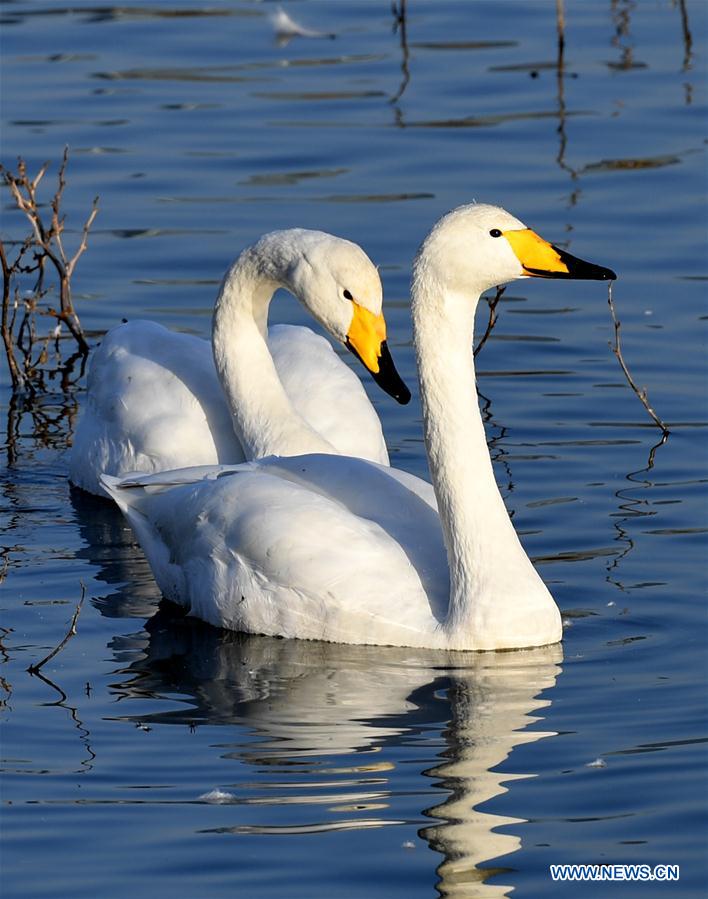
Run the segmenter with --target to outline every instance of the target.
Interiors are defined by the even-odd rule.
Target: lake
[[[230,0],[111,4],[9,1],[2,4],[2,162],[11,169],[21,154],[33,173],[48,159],[45,200],[50,198],[64,146],[70,147],[66,190],[67,244],[76,247],[95,194],[100,208],[73,280],[75,303],[91,342],[124,318],[151,318],[171,328],[208,337],[212,306],[223,272],[241,249],[266,231],[295,226],[319,228],[359,242],[382,271],[391,351],[415,397],[399,407],[357,369],[382,419],[393,464],[424,477],[427,472],[411,340],[408,273],[417,246],[443,211],[472,200],[502,204],[544,237],[618,273],[614,294],[625,362],[671,432],[665,441],[626,381],[615,356],[606,287],[594,282],[522,281],[509,286],[498,307],[499,319],[478,358],[479,390],[496,476],[523,543],[558,602],[566,625],[563,645],[524,652],[458,653],[328,645],[225,633],[176,614],[160,597],[146,562],[116,508],[68,486],[68,455],[86,378],[62,391],[56,381],[37,401],[12,396],[7,366],[0,366],[3,432],[0,687],[2,726],[2,894],[5,899],[244,896],[260,899],[354,897],[704,896],[708,882],[706,843],[706,583],[708,382],[706,376],[706,5],[700,0],[565,0],[562,54],[553,0],[409,0],[398,24],[388,1],[287,2],[287,14],[322,37],[278,37],[272,23],[276,4]],[[558,863],[679,865],[679,881],[553,883],[548,866]],[[84,584],[86,595],[73,639],[35,676],[27,671],[65,636]],[[2,240],[22,240],[28,228],[4,191]],[[273,300],[272,320],[305,323],[305,312],[285,293]]]

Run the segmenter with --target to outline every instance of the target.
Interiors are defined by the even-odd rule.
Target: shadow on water
[[[95,570],[96,579],[112,587],[118,585],[126,587],[113,593],[93,598],[92,602],[102,615],[111,618],[148,618],[154,614],[160,601],[160,592],[156,585],[148,564],[138,544],[120,512],[112,502],[72,487],[70,498],[84,546],[76,552],[76,558],[88,561]]]
[[[299,834],[389,826],[405,822],[392,816],[400,802],[402,769],[396,753],[405,745],[434,738],[441,744],[440,763],[422,772],[449,796],[422,813],[434,821],[417,832],[442,859],[437,869],[440,895],[466,896],[470,887],[502,872],[483,865],[491,859],[518,851],[522,842],[515,833],[497,832],[500,825],[519,825],[522,821],[485,812],[480,805],[506,791],[505,783],[526,775],[495,771],[517,746],[552,735],[530,727],[551,701],[537,697],[555,685],[563,658],[560,646],[499,654],[440,653],[283,640],[225,632],[178,615],[165,604],[135,639],[145,648],[121,672],[111,691],[121,699],[169,699],[170,710],[156,708],[146,715],[121,718],[141,726],[178,725],[192,729],[208,726],[245,728],[257,739],[233,743],[219,736],[217,750],[235,762],[268,775],[262,791],[254,797],[252,784],[242,783],[202,796],[200,801],[237,806],[297,804],[305,821],[283,824],[224,824],[201,832],[228,834]],[[511,887],[488,884],[480,896],[506,896]],[[333,757],[340,757],[343,763],[333,766]],[[175,697],[183,708],[174,709]]]

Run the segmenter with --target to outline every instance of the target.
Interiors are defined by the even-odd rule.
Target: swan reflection
[[[123,719],[150,725],[229,727],[209,748],[221,759],[234,760],[234,776],[222,790],[206,778],[203,802],[234,803],[234,824],[210,829],[233,834],[296,834],[413,824],[431,849],[442,857],[437,866],[437,889],[443,897],[506,897],[512,889],[490,861],[520,850],[519,818],[501,817],[483,804],[508,790],[515,780],[531,774],[497,771],[515,747],[549,736],[537,723],[550,701],[543,693],[554,686],[562,660],[561,646],[500,653],[449,652],[333,644],[253,636],[217,630],[163,603],[154,615],[160,597],[148,567],[118,511],[107,502],[73,490],[72,503],[86,548],[81,552],[97,569],[97,579],[111,586],[111,593],[93,601],[103,616],[149,618],[144,631],[115,637],[111,647],[121,672],[112,689],[121,699],[139,698],[141,713]],[[431,806],[433,790],[445,799]],[[281,810],[286,804],[291,809],[286,820]]]
[[[459,653],[342,645],[252,636],[220,631],[164,607],[146,624],[143,652],[126,667],[114,688],[121,696],[157,699],[153,712],[139,719],[152,725],[230,725],[239,729],[234,742],[219,739],[216,752],[266,776],[256,784],[243,782],[243,769],[234,775],[235,786],[203,796],[202,800],[242,806],[296,806],[323,809],[306,823],[282,823],[283,816],[273,814],[257,823],[215,827],[212,832],[239,834],[313,833],[420,822],[419,836],[444,858],[437,867],[439,893],[444,896],[507,896],[511,886],[484,882],[500,870],[481,865],[521,848],[521,839],[513,833],[497,833],[498,826],[521,823],[521,819],[501,817],[478,806],[506,791],[510,782],[529,775],[496,771],[515,747],[551,735],[529,727],[551,701],[538,695],[555,684],[562,658],[560,646],[504,653]],[[420,791],[422,807],[430,802],[430,784],[418,780],[403,749],[440,758],[440,763],[422,772],[449,795],[442,803],[420,809],[423,818],[401,820],[401,796]],[[159,709],[160,697],[169,697],[169,711]]]
[[[75,553],[77,559],[87,560],[95,570],[95,579],[113,587],[127,583],[127,587],[92,601],[104,617],[113,618],[137,617],[148,618],[154,614],[160,601],[160,592],[155,582],[146,559],[140,550],[130,529],[113,503],[72,486],[70,490],[70,501],[84,546]]]

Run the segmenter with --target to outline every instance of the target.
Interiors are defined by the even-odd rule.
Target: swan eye
[[[343,292],[343,294],[344,298],[348,300],[353,301],[353,297],[350,291],[346,289]]]
[[[497,238],[502,236],[501,230],[495,228],[495,229],[490,230],[489,235],[495,238]]]

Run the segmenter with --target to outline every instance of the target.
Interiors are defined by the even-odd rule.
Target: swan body
[[[405,403],[410,395],[396,374],[386,348],[380,279],[374,266],[359,246],[325,233],[297,229],[269,234],[243,253],[225,276],[214,313],[213,344],[190,335],[171,332],[153,321],[130,321],[109,331],[94,355],[89,375],[87,401],[75,435],[69,475],[74,484],[93,493],[105,493],[99,481],[102,473],[150,472],[207,464],[234,463],[270,453],[284,455],[312,451],[352,455],[389,464],[381,424],[358,378],[334,352],[329,342],[306,327],[278,325],[267,328],[268,307],[274,291],[281,286],[290,289],[334,337],[354,351],[383,387]],[[233,420],[242,417],[240,428]]]
[[[613,279],[612,271],[583,262],[545,242],[503,209],[475,204],[454,210],[438,222],[420,249],[413,268],[412,306],[426,445],[432,485],[409,474],[370,461],[312,453],[287,459],[267,458],[235,466],[217,466],[102,481],[125,514],[141,544],[164,595],[213,624],[242,631],[347,643],[367,643],[456,650],[492,650],[552,644],[562,639],[559,609],[521,546],[496,485],[476,398],[472,342],[474,312],[480,294],[491,286],[524,276]]]
[[[209,342],[195,336],[171,331],[156,322],[135,320],[110,330],[96,351],[88,381],[88,399],[72,445],[71,482],[93,493],[103,493],[98,476],[102,473],[152,472],[198,465],[245,461],[245,453],[236,435],[225,396],[216,371]],[[306,327],[277,324],[268,328],[268,346],[278,376],[296,411],[339,452],[387,464],[388,457],[380,422],[356,374],[336,355],[328,341]]]

